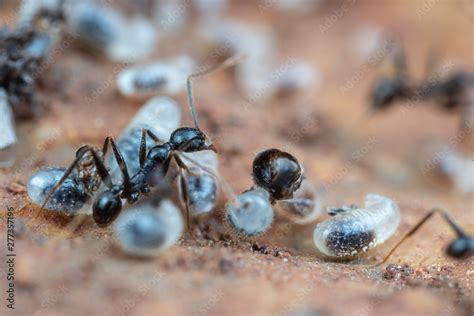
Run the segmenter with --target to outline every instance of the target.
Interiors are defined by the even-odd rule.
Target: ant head
[[[301,166],[296,158],[290,154],[276,149],[268,149],[258,154],[253,161],[253,178],[256,185],[264,189],[270,193],[270,197],[272,201],[292,198],[295,191],[300,187],[303,175],[303,171]]]
[[[198,128],[183,127],[177,129],[171,134],[169,143],[171,144],[173,150],[176,150],[184,152],[193,152],[205,150],[211,150],[216,151],[214,145],[210,144],[208,140],[206,135]]]
[[[99,227],[105,227],[109,225],[117,218],[120,213],[122,208],[122,204],[120,196],[116,195],[109,191],[105,191],[100,193],[94,202],[93,207],[93,216],[94,220]]]
[[[404,97],[407,93],[407,87],[406,78],[399,75],[380,78],[375,84],[371,92],[371,106],[373,110],[380,110],[388,108],[396,99]]]
[[[462,236],[457,238],[452,242],[451,242],[446,250],[447,255],[454,258],[458,259],[462,259],[467,258],[473,254],[474,252],[474,238],[470,238],[466,236]]]

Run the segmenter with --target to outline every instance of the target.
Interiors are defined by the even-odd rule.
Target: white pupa
[[[183,56],[173,58],[132,67],[122,70],[117,77],[117,86],[120,93],[127,97],[142,98],[162,94],[172,95],[183,91],[186,86],[187,77],[194,72],[196,66],[193,60],[188,56]]]
[[[198,152],[181,154],[182,157],[192,173],[185,172],[184,175],[188,190],[189,206],[191,211],[194,215],[207,213],[214,209],[218,196],[218,184],[216,178],[218,170],[218,163],[217,154],[212,151],[208,150]],[[179,185],[180,193],[182,188]]]
[[[4,89],[0,89],[0,150],[11,146],[17,143],[17,139],[15,129],[14,118],[11,107],[9,103],[7,94]]]
[[[363,208],[353,207],[342,207],[337,209],[333,209],[334,216],[327,220],[317,225],[314,231],[313,238],[316,248],[323,254],[329,257],[336,258],[352,257],[373,248],[389,239],[397,230],[400,220],[400,214],[398,206],[392,199],[376,194],[368,194],[365,199],[365,204]]]
[[[439,168],[443,174],[450,178],[457,190],[465,194],[474,194],[474,163],[471,157],[466,156],[459,152],[454,150],[444,152],[446,153],[442,156],[439,163]]]
[[[183,232],[184,224],[180,211],[170,200],[163,200],[156,206],[150,199],[142,203],[131,206],[127,211],[122,214],[114,224],[113,229],[119,246],[127,255],[138,257],[152,257],[156,256],[176,243]]]
[[[259,188],[255,188],[238,195],[237,195],[236,199],[227,203],[225,209],[225,215],[231,229],[240,234],[246,237],[250,237],[257,236],[267,231],[272,224],[274,215],[272,206],[269,201],[269,195],[267,191]]]

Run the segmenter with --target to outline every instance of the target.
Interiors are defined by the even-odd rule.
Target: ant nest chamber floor
[[[408,71],[419,82],[426,76],[429,56],[436,52],[444,69],[473,71],[473,4],[436,2],[432,5],[408,1],[387,1],[380,5],[370,1],[321,2],[321,6],[300,11],[292,5],[274,5],[270,2],[234,3],[222,11],[206,8],[205,1],[182,1],[187,4],[174,10],[187,19],[178,27],[176,18],[156,27],[160,39],[132,53],[119,41],[141,40],[124,31],[117,43],[107,43],[99,54],[90,52],[89,47],[66,35],[47,58],[34,98],[38,101],[33,118],[16,117],[16,146],[1,151],[0,188],[0,232],[7,249],[9,219],[14,215],[14,271],[15,311],[10,311],[4,298],[2,311],[28,315],[98,314],[144,315],[474,315],[474,258],[459,260],[446,256],[446,249],[456,234],[441,216],[435,215],[405,242],[381,265],[377,266],[404,235],[433,208],[444,208],[466,233],[474,232],[474,163],[468,158],[452,180],[441,173],[453,169],[453,157],[443,170],[439,160],[457,153],[473,158],[472,118],[469,130],[460,130],[462,115],[455,111],[440,110],[435,100],[408,101],[376,113],[368,114],[370,89],[380,75],[393,72],[385,48],[376,46],[386,33],[399,35],[403,43]],[[150,250],[134,248],[130,235],[118,235],[114,232],[122,217],[108,227],[98,227],[96,218],[88,215],[71,216],[41,209],[30,200],[32,175],[45,167],[67,168],[75,159],[77,149],[85,144],[101,149],[106,136],[112,135],[121,147],[129,136],[128,148],[140,148],[141,128],[145,127],[169,143],[177,157],[192,166],[187,174],[192,212],[190,234],[186,230],[179,164],[172,161],[169,174],[176,179],[160,206],[164,211],[157,217],[147,208],[156,201],[138,200],[150,220],[135,224],[145,231],[149,223],[175,228],[151,240],[171,247],[148,259],[127,255],[128,248],[140,255]],[[189,73],[223,62],[222,56],[242,46],[245,53],[268,54],[277,62],[269,82],[263,84],[249,74],[260,69],[260,61],[245,55],[236,65],[193,80],[193,94],[200,127],[218,150],[205,157],[194,154],[179,156],[179,137],[169,139],[172,131],[181,126],[194,126],[185,88],[166,84],[158,97],[147,94],[147,86],[158,84],[162,78],[153,77],[154,70],[183,82]],[[307,184],[319,198],[312,207],[320,207],[320,214],[305,213],[305,206],[295,219],[276,208],[292,208],[260,188],[254,188],[255,156],[268,148],[277,148],[299,159],[292,168],[304,170],[300,195]],[[384,198],[389,215],[359,236],[360,248],[351,258],[335,260],[324,246],[315,248],[316,225],[332,218],[328,213],[347,212],[361,206],[374,218],[382,215],[370,208],[370,200]],[[259,199],[259,216],[250,220],[233,206],[226,205],[230,195],[246,192],[243,200]],[[146,103],[155,102],[174,103],[178,111],[162,114],[162,122],[155,127],[152,115],[135,116]],[[0,21],[13,27],[20,3],[8,1],[0,6]],[[106,157],[97,157],[107,165],[114,184],[123,180],[110,146]],[[217,196],[207,193],[208,204],[195,202],[193,187],[219,188]],[[97,174],[90,151],[81,162],[82,177]],[[200,179],[193,172],[202,164],[216,172],[221,180]],[[129,171],[131,175],[141,168],[137,151],[121,150],[126,160],[132,155]],[[8,289],[9,265],[0,265],[0,281],[3,297]],[[93,178],[83,197],[97,195],[99,179]],[[241,43],[239,36],[225,38],[225,28],[249,38],[263,37]],[[117,1],[124,12],[141,10],[140,5]],[[144,21],[126,21],[133,31],[146,29]],[[122,216],[138,206],[124,203]],[[151,71],[140,78],[138,73],[144,63]],[[83,205],[69,204],[65,211],[75,212]],[[238,233],[228,227],[244,225],[250,224]],[[51,208],[62,201],[55,199],[48,203]],[[130,55],[138,61],[124,62]],[[303,8],[306,1],[293,1]],[[148,149],[154,140],[147,136]],[[210,202],[216,208],[208,212]]]

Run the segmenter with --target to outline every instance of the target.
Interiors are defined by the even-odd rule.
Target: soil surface
[[[15,208],[15,315],[105,314],[134,315],[353,315],[474,315],[474,260],[455,261],[444,256],[445,247],[455,235],[438,215],[394,253],[387,263],[379,267],[368,266],[380,260],[410,227],[434,206],[445,207],[467,232],[474,232],[474,197],[458,193],[450,182],[433,172],[422,173],[438,148],[447,144],[459,126],[458,115],[441,111],[432,103],[402,106],[374,115],[367,116],[367,94],[376,76],[388,70],[384,65],[373,67],[355,53],[353,34],[358,27],[377,25],[402,37],[407,52],[409,68],[416,78],[424,77],[427,58],[431,51],[461,67],[474,67],[473,4],[466,1],[433,1],[385,1],[337,2],[311,15],[300,16],[253,4],[240,3],[232,7],[228,15],[256,25],[269,25],[277,36],[277,57],[282,60],[289,57],[306,59],[322,73],[322,87],[248,107],[228,72],[215,73],[195,83],[195,94],[201,127],[220,147],[220,172],[236,193],[251,187],[251,161],[259,150],[274,147],[293,153],[304,166],[307,177],[319,188],[326,187],[325,194],[321,196],[324,207],[362,202],[365,195],[373,191],[396,199],[402,214],[401,224],[395,236],[363,257],[347,262],[334,262],[321,257],[313,246],[312,233],[316,224],[296,225],[278,216],[269,233],[250,241],[228,233],[221,216],[226,197],[222,193],[219,205],[214,214],[194,219],[195,241],[185,236],[178,244],[154,260],[138,260],[125,257],[114,244],[111,230],[97,228],[89,217],[72,236],[67,228],[72,219],[47,212],[37,215],[38,208],[34,206],[21,207],[29,202],[24,185],[33,171],[46,166],[68,166],[74,157],[75,150],[84,143],[100,146],[106,135],[118,135],[143,102],[126,100],[115,90],[115,76],[122,67],[69,45],[54,52],[54,60],[42,78],[45,83],[38,92],[47,107],[41,117],[16,123],[21,144],[13,151],[17,161],[13,167],[0,170],[1,236],[6,246],[6,206]],[[161,39],[155,55],[160,58],[185,53],[206,61],[206,54],[190,27],[178,36]],[[1,265],[2,314],[7,311],[5,301],[7,266]],[[182,105],[184,125],[192,125],[192,120],[187,111],[186,98],[183,92],[175,98]],[[16,8],[1,6],[1,20],[11,25]],[[323,32],[321,25],[330,25]]]

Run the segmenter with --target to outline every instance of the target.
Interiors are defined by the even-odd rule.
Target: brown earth
[[[29,201],[23,185],[35,169],[45,166],[66,166],[71,162],[76,148],[85,143],[100,145],[106,135],[118,135],[142,103],[125,100],[114,89],[115,74],[121,67],[69,47],[55,52],[54,62],[43,79],[47,84],[40,92],[48,107],[43,117],[17,124],[21,145],[16,150],[16,166],[0,170],[1,235],[6,236],[6,205],[16,209],[15,269],[16,315],[106,314],[297,315],[473,315],[474,260],[454,261],[444,256],[444,248],[454,235],[441,218],[436,217],[407,242],[379,269],[364,266],[381,258],[409,227],[434,206],[444,206],[468,232],[474,231],[474,198],[456,192],[449,182],[433,174],[423,175],[420,169],[430,161],[433,146],[446,144],[456,132],[459,117],[439,111],[433,104],[421,104],[403,111],[401,107],[370,117],[365,116],[368,90],[375,77],[384,68],[366,67],[363,60],[353,54],[350,35],[356,26],[376,24],[401,35],[405,43],[410,69],[417,78],[422,77],[426,58],[431,49],[465,67],[473,67],[473,3],[436,1],[427,12],[421,11],[425,1],[381,1],[347,2],[347,11],[323,34],[319,26],[337,10],[341,10],[340,2],[312,16],[302,17],[259,9],[258,4],[243,3],[232,8],[231,15],[254,23],[271,25],[278,37],[278,57],[303,57],[319,68],[323,76],[322,89],[303,93],[288,99],[273,99],[265,104],[243,109],[243,100],[227,73],[214,74],[196,83],[195,91],[202,128],[216,141],[222,153],[220,159],[222,175],[237,193],[251,186],[250,167],[255,153],[264,148],[276,147],[292,152],[303,164],[307,175],[318,187],[329,184],[323,203],[328,206],[344,203],[361,203],[366,193],[377,192],[396,199],[402,211],[402,222],[396,236],[367,256],[351,262],[332,262],[319,257],[312,243],[313,224],[302,226],[289,224],[279,217],[270,233],[251,241],[243,241],[226,233],[220,213],[225,202],[224,196],[214,215],[196,219],[197,242],[184,237],[181,242],[153,261],[126,258],[112,243],[111,231],[96,228],[89,218],[73,236],[66,235],[70,220],[47,212],[34,219],[35,207],[18,210]],[[161,40],[157,57],[186,52],[206,60],[191,32],[187,32],[178,38]],[[361,76],[347,92],[341,93],[341,86],[361,71]],[[6,286],[6,266],[2,265],[0,285],[3,305]],[[2,15],[8,21],[14,9],[2,7]],[[186,112],[185,97],[183,93],[177,98]],[[191,124],[190,116],[185,113],[185,124]]]

